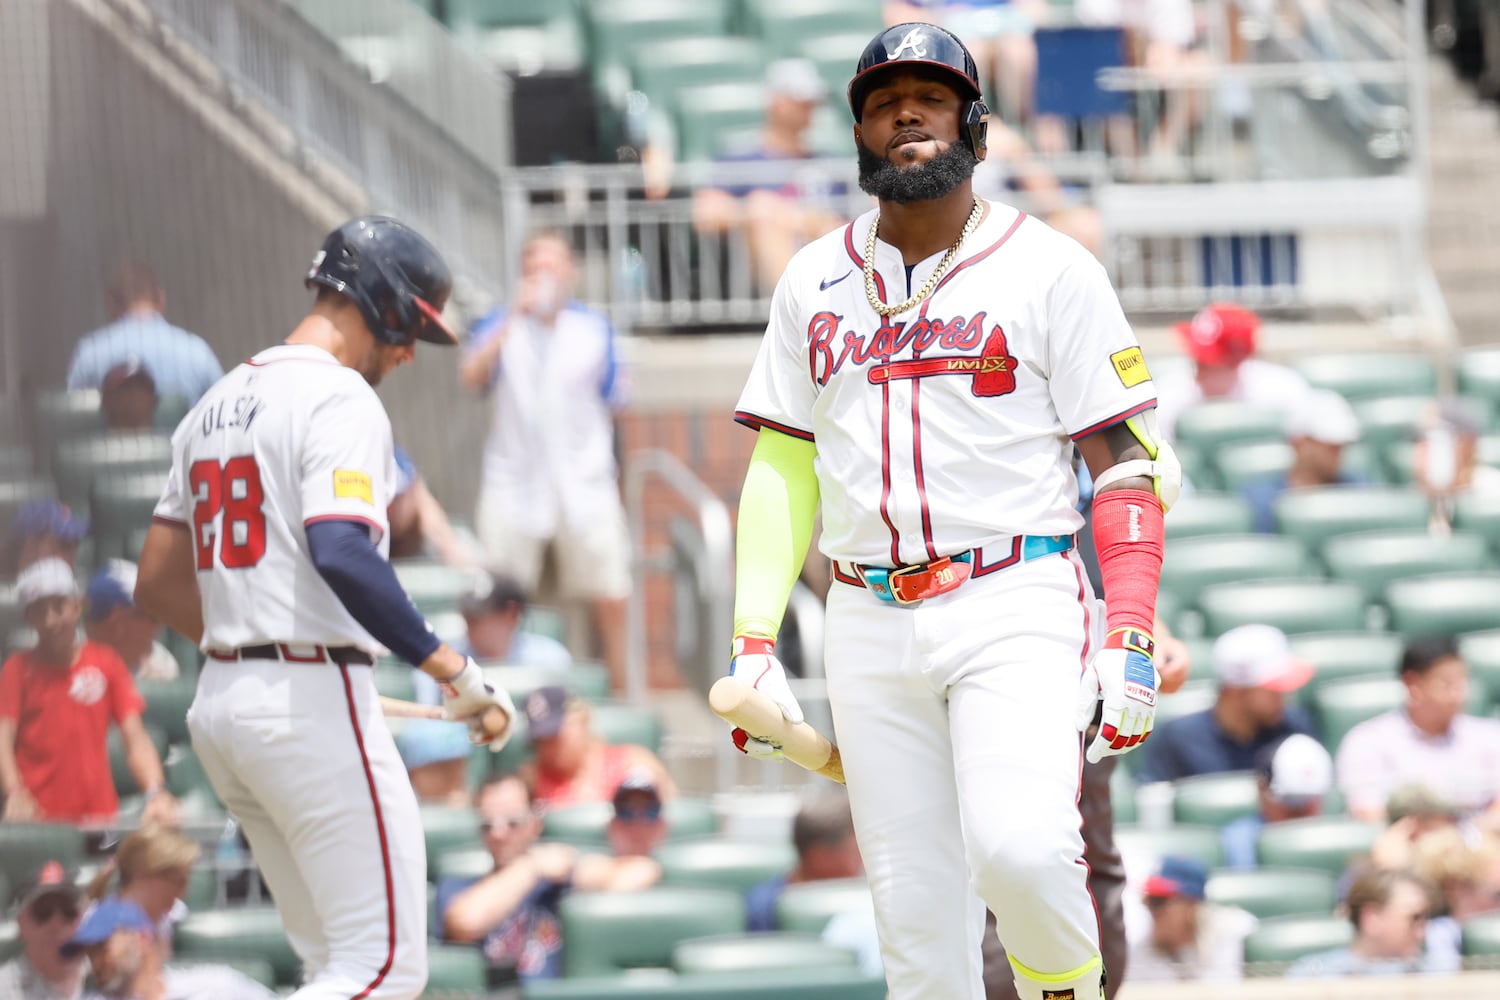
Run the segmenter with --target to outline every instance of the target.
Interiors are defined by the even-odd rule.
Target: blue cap
[[[1157,873],[1148,878],[1144,887],[1144,894],[1149,898],[1163,899],[1179,896],[1201,901],[1205,898],[1205,891],[1208,874],[1207,868],[1199,861],[1191,858],[1170,856],[1162,858]]]
[[[69,542],[80,540],[88,531],[88,519],[76,516],[66,504],[54,499],[39,499],[26,502],[16,513],[9,528],[9,538],[13,543],[37,536],[50,535]]]
[[[74,956],[85,949],[105,942],[116,932],[122,930],[138,931],[154,935],[156,928],[150,918],[136,902],[115,897],[101,902],[85,916],[74,934],[62,947],[62,954],[66,957]]]
[[[547,739],[556,736],[561,729],[569,706],[573,700],[565,688],[554,685],[539,687],[529,694],[524,704],[528,722],[528,733],[531,740]]]
[[[133,595],[138,573],[136,563],[121,559],[112,559],[103,564],[90,580],[85,591],[88,620],[96,622],[106,619],[119,607],[135,607]]]

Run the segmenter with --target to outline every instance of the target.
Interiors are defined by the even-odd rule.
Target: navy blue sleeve
[[[1138,752],[1144,751],[1140,767],[1134,775],[1137,785],[1141,785],[1172,780],[1179,776],[1180,767],[1176,759],[1178,736],[1181,730],[1180,719],[1170,721],[1154,730],[1145,745]]]
[[[356,621],[378,641],[411,665],[419,665],[437,649],[440,643],[401,586],[392,567],[371,542],[369,526],[356,520],[319,520],[306,527],[309,548],[314,566]]]

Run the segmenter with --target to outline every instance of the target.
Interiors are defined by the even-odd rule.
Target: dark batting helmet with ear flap
[[[416,340],[451,346],[458,340],[441,316],[452,287],[452,276],[440,255],[421,235],[397,220],[378,216],[354,218],[329,234],[306,276],[305,284],[325,286],[350,298],[359,308],[368,327],[380,342],[404,346]]]
[[[960,115],[962,135],[976,157],[984,158],[989,110],[983,99],[976,64],[970,52],[959,38],[943,28],[928,23],[910,22],[887,28],[875,37],[864,49],[848,87],[848,100],[856,122],[861,121],[865,97],[886,71],[907,67],[929,66],[943,71],[950,82],[966,100]]]

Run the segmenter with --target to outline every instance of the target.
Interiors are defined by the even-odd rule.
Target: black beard
[[[859,185],[862,190],[882,201],[903,204],[940,199],[949,194],[972,176],[978,161],[965,142],[954,143],[927,162],[918,166],[899,167],[888,159],[878,157],[862,143],[858,143]]]

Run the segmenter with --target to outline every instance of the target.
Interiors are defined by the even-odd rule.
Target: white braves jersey
[[[931,297],[912,310],[883,322],[865,297],[862,254],[874,211],[806,246],[793,257],[775,292],[769,326],[736,411],[737,420],[815,441],[823,520],[820,549],[832,559],[887,566],[913,564],[1021,535],[1069,535],[1082,526],[1071,441],[1154,406],[1154,391],[1142,354],[1101,265],[1075,241],[1011,207],[990,201],[989,211]],[[900,302],[925,282],[944,255],[936,253],[907,271],[898,248],[878,241],[874,266],[885,302]]]
[[[367,523],[383,555],[389,551],[387,508],[393,496],[395,475],[391,426],[379,398],[363,377],[320,348],[308,345],[283,345],[267,349],[225,375],[198,402],[173,434],[173,467],[154,517],[187,526],[193,534],[205,628],[203,648],[230,648],[274,642],[356,646],[378,656],[385,651],[350,615],[312,563],[304,527],[319,520],[342,519]]]

